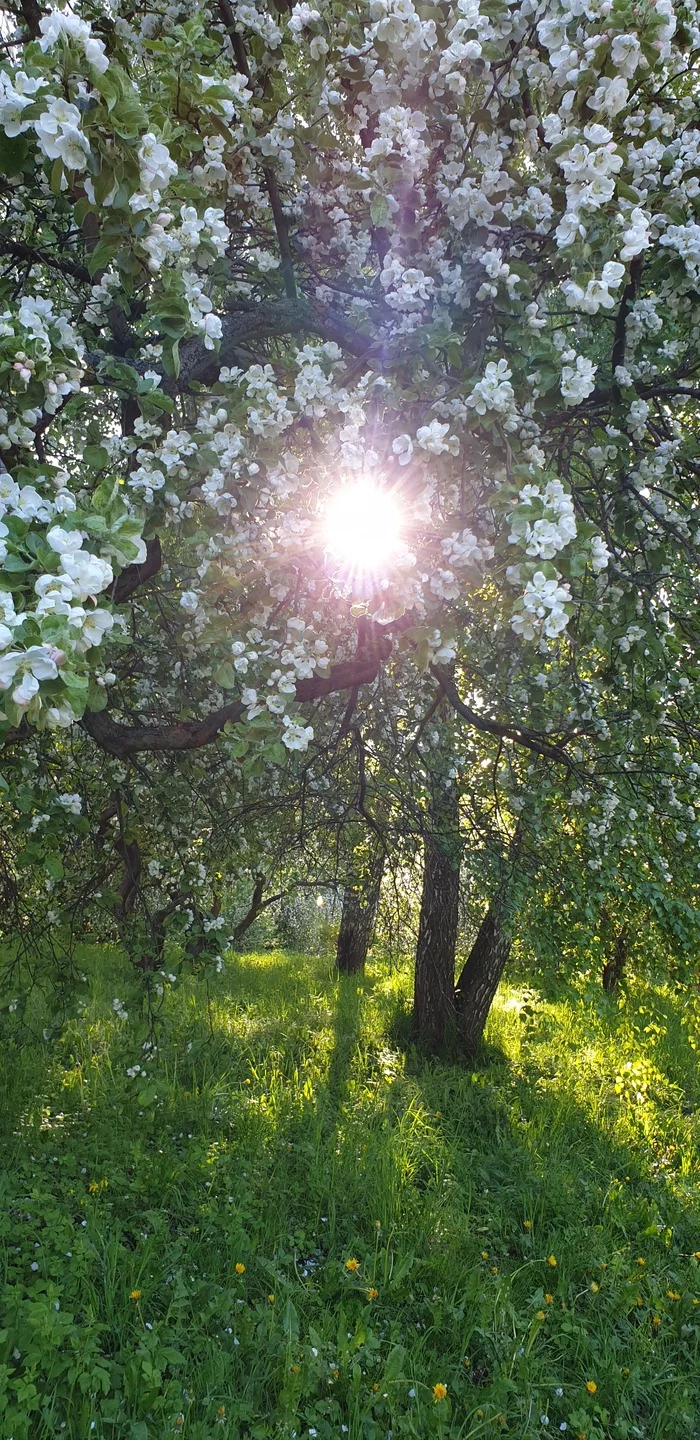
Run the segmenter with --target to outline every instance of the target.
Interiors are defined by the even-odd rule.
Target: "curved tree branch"
[[[147,553],[145,561],[140,564],[133,564],[126,567],[115,580],[110,597],[113,603],[122,604],[143,584],[160,570],[163,558],[159,536],[157,535],[147,541]]]
[[[198,749],[212,742],[228,723],[237,723],[245,714],[248,707],[240,701],[235,701],[200,719],[161,725],[133,725],[114,720],[106,711],[95,712],[87,711],[80,724],[100,748],[121,759],[142,752],[168,752]],[[328,675],[319,675],[297,681],[295,699],[300,703],[314,701],[325,696],[372,682],[377,677],[381,664],[389,658],[392,643],[388,625],[369,624],[362,633],[357,653],[352,660],[342,662],[332,667]]]
[[[490,734],[499,738],[509,738],[515,743],[557,763],[564,765],[569,771],[574,768],[573,761],[562,744],[553,743],[544,735],[526,728],[518,727],[496,721],[475,711],[462,701],[454,681],[444,668],[433,664],[430,668],[430,672],[437,681],[443,693],[454,711],[480,732]]]

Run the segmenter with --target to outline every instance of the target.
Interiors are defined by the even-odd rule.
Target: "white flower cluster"
[[[497,362],[491,361],[487,363],[483,378],[477,382],[466,402],[467,406],[473,407],[477,415],[486,416],[490,411],[502,418],[505,430],[511,431],[517,428],[518,420],[513,387],[511,383],[512,372],[506,360],[502,359]]]
[[[590,280],[584,288],[572,280],[564,282],[561,288],[569,308],[578,310],[594,316],[601,309],[608,311],[614,308],[616,301],[616,292],[622,283],[625,273],[624,264],[609,260],[603,267],[600,278]]]
[[[549,578],[539,569],[526,584],[522,598],[518,601],[511,617],[511,627],[518,636],[527,641],[539,639],[543,636],[549,639],[558,637],[567,626],[569,615],[564,607],[571,603],[571,593],[568,584],[559,584],[559,577]]]
[[[60,159],[67,170],[78,172],[86,169],[90,155],[90,145],[80,125],[81,116],[76,106],[59,96],[51,98],[46,109],[33,123],[38,143],[44,154],[51,160]],[[64,176],[63,189],[67,185]]]
[[[169,211],[159,211],[152,221],[149,230],[142,243],[148,255],[148,267],[152,274],[158,274],[166,260],[187,261],[193,257],[200,268],[209,268],[217,258],[224,255],[230,240],[229,232],[224,220],[224,211],[215,207],[208,207],[200,218],[195,207],[182,205],[180,209],[180,225],[171,229],[174,217]]]
[[[700,285],[700,224],[693,220],[681,225],[675,224],[669,225],[658,243],[675,251],[684,262],[689,275],[695,286]]]
[[[93,37],[90,24],[67,10],[52,10],[39,21],[41,36],[39,43],[42,51],[47,52],[53,49],[59,41],[72,42],[83,50],[87,63],[102,75],[108,69],[108,62],[103,42]]]
[[[508,538],[510,543],[520,545],[528,556],[550,560],[576,538],[577,528],[572,500],[559,479],[551,479],[542,490],[538,485],[527,483],[519,493],[519,505],[509,516],[511,531]]]
[[[166,145],[152,132],[148,132],[141,137],[138,152],[140,175],[140,189],[130,197],[130,207],[133,212],[156,209],[160,206],[162,193],[178,172],[178,166],[172,158]]]
[[[568,406],[572,406],[580,403],[594,392],[595,386],[595,378],[597,367],[587,358],[580,355],[576,355],[574,351],[567,351],[562,354],[563,362],[561,384],[561,393]]]
[[[203,338],[205,349],[214,350],[222,338],[223,330],[221,318],[214,313],[212,300],[205,291],[201,282],[194,272],[183,272],[182,279],[185,295],[194,332]]]
[[[51,646],[35,645],[22,652],[8,651],[0,657],[0,692],[6,692],[13,686],[11,697],[13,702],[20,711],[25,711],[38,694],[41,680],[55,680],[58,675],[57,661],[65,659],[62,653],[54,650]]]

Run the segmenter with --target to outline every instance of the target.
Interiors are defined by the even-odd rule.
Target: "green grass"
[[[409,976],[375,965],[361,985],[336,981],[327,962],[275,953],[232,959],[210,993],[189,980],[166,992],[159,1052],[145,1079],[126,1075],[141,1056],[133,1025],[109,1013],[113,995],[133,1007],[118,956],[100,951],[85,960],[94,982],[83,1015],[46,1042],[35,1005],[35,1039],[4,1043],[2,1237],[6,1283],[0,1317],[0,1440],[157,1440],[179,1434],[198,1440],[245,1436],[364,1440],[419,1436],[601,1437],[686,1440],[700,1435],[700,1279],[698,1010],[662,989],[632,987],[622,1010],[581,986],[548,999],[505,986],[490,1022],[488,1060],[479,1070],[421,1062],[405,1045]]]

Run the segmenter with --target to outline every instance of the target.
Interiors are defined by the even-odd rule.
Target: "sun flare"
[[[394,495],[374,482],[363,480],[346,484],[331,496],[324,517],[324,525],[326,545],[333,558],[346,567],[349,572],[362,575],[380,574],[388,568],[402,545],[402,512]]]

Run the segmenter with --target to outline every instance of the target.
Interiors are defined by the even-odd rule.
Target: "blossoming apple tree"
[[[210,747],[242,775],[293,763],[368,695],[381,670],[415,674],[427,703],[441,697],[457,723],[555,769],[564,788],[597,756],[610,783],[672,731],[685,777],[695,736],[687,705],[695,686],[698,549],[698,329],[700,318],[700,130],[694,60],[700,39],[694,3],[560,0],[256,4],[80,4],[60,9],[20,0],[5,7],[0,87],[1,227],[0,717],[12,814],[36,756],[52,756],[51,785],[70,798],[69,757],[117,790],[128,768]],[[368,513],[345,546],[328,529],[339,491]],[[393,507],[392,545],[367,553],[361,537],[377,531],[377,496]],[[122,851],[129,827],[115,799]]]

